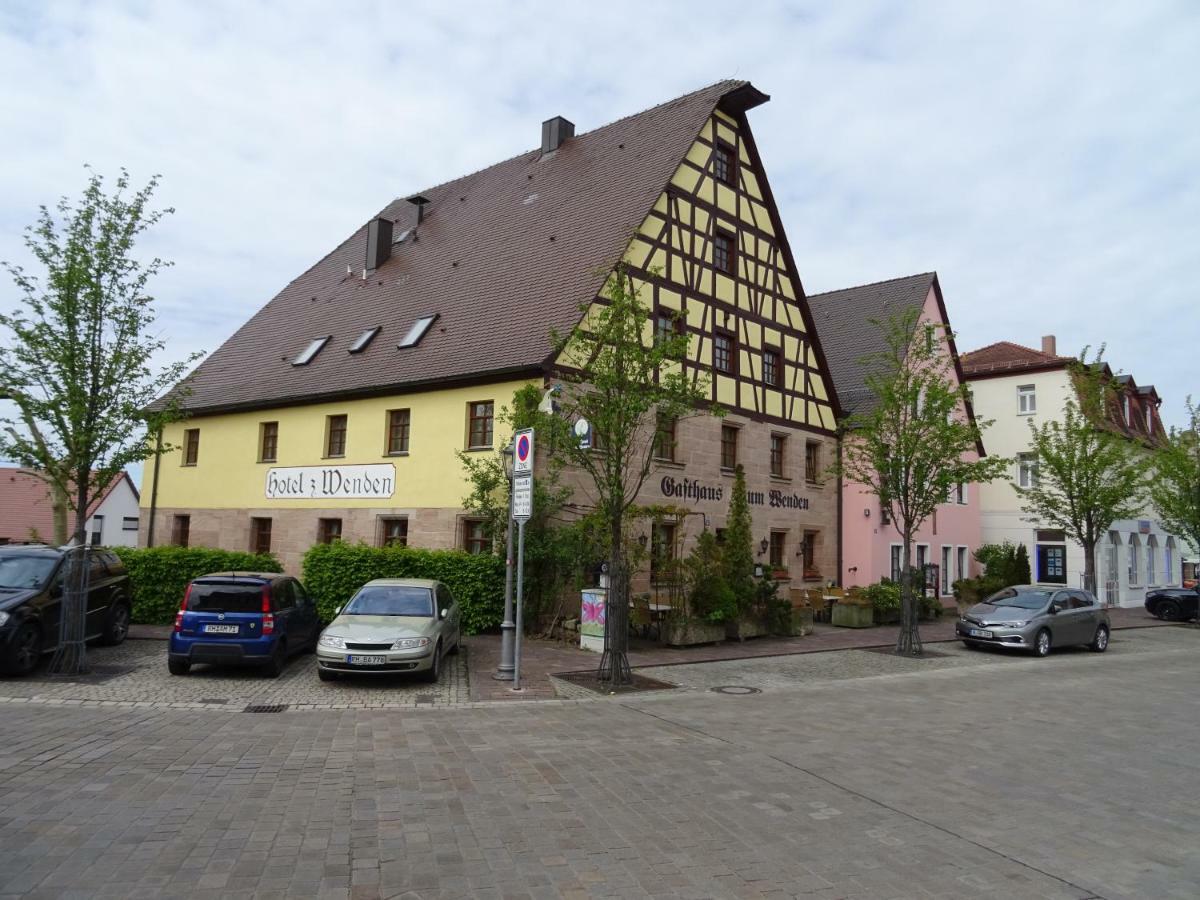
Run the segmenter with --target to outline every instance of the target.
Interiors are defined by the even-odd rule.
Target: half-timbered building
[[[522,384],[551,384],[556,366],[550,336],[570,329],[622,259],[660,327],[686,330],[690,337],[688,366],[728,411],[724,418],[686,418],[661,446],[643,502],[674,505],[696,513],[673,526],[687,533],[655,536],[660,544],[684,549],[701,527],[723,527],[736,465],[745,467],[761,561],[795,582],[836,579],[837,490],[823,475],[835,453],[837,401],[747,113],[770,98],[745,81],[725,81],[576,137],[573,124],[560,116],[543,123],[541,146],[473,174],[393,201],[255,314],[193,374],[186,402],[190,417],[163,435],[177,450],[147,467],[142,540],[276,551],[291,570],[314,541],[340,539],[486,550],[478,523],[460,506],[467,487],[456,452],[495,453],[508,442],[496,415]]]

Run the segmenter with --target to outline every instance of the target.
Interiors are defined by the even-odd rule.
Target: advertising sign
[[[388,499],[394,495],[396,482],[395,467],[391,464],[369,464],[302,467],[273,467],[266,472],[265,493],[267,499]]]

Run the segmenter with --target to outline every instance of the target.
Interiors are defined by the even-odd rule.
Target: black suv
[[[37,666],[40,656],[56,649],[59,637],[61,607],[66,571],[64,550],[41,545],[0,545],[0,670],[9,674],[26,675]],[[88,548],[87,555],[90,571],[85,633],[88,640],[97,639],[106,644],[120,644],[127,635],[131,615],[130,584],[124,565],[116,555],[106,550]]]

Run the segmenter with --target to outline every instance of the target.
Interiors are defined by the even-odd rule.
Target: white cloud
[[[1177,422],[1193,384],[1190,337],[1200,329],[1194,286],[1200,279],[1200,190],[1197,186],[1200,16],[1189,1],[1115,5],[1021,2],[998,6],[940,3],[806,5],[705,3],[655,4],[618,1],[601,4],[490,3],[44,3],[0,10],[0,160],[0,258],[21,260],[20,231],[41,204],[82,188],[84,161],[109,174],[125,164],[138,180],[162,172],[161,201],[178,209],[146,248],[177,262],[158,282],[162,326],[176,354],[213,349],[268,298],[392,198],[463,174],[536,145],[541,119],[563,113],[584,130],[724,77],[748,77],[774,98],[751,117],[807,290],[818,291],[936,268],[964,349],[1006,338],[1035,345],[1042,334],[1055,332],[1064,351],[1107,342],[1110,362],[1163,393],[1167,418]]]

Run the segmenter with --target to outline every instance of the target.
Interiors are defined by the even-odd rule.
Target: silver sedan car
[[[1111,626],[1108,614],[1091,593],[1081,590],[1029,585],[1020,585],[1004,589],[992,595],[984,602],[971,607],[960,618],[956,626],[956,634],[969,647],[988,645],[1009,649],[1029,650],[1039,656],[1047,656],[1053,647],[1085,645],[1101,653],[1108,647]]]
[[[416,673],[432,683],[438,680],[444,655],[457,652],[461,642],[461,609],[446,586],[439,581],[420,579],[379,579],[368,582],[357,592],[323,631],[317,645],[318,673],[321,680],[331,681],[346,673]]]

